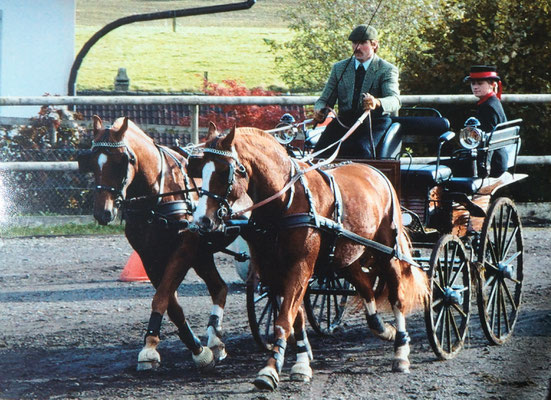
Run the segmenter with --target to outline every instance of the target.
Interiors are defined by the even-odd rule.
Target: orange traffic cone
[[[136,251],[134,251],[129,258],[126,265],[123,270],[120,276],[119,280],[124,282],[141,281],[150,281],[146,273],[142,262],[140,257]]]

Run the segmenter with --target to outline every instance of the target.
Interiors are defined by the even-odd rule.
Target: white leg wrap
[[[198,355],[192,354],[193,361],[195,362],[196,366],[200,369],[208,369],[213,368],[215,363],[214,361],[214,357],[213,353],[209,347],[207,347],[203,346],[203,350]]]
[[[396,327],[398,331],[405,332],[406,330],[406,323],[405,318],[401,311],[394,304],[393,308],[392,306],[396,321]]]
[[[208,338],[207,346],[211,349],[214,354],[215,360],[220,361],[226,358],[227,354],[225,350],[225,345],[216,334],[215,329],[210,325],[207,330]]]
[[[410,348],[409,344],[410,343],[406,344],[397,348],[395,352],[395,357],[393,358],[397,359],[408,360],[408,357],[410,353]]]
[[[161,360],[160,355],[155,348],[151,347],[144,347],[140,352],[138,356],[138,362],[137,369],[138,371],[154,369],[160,365]]]
[[[272,367],[267,366],[260,370],[255,379],[254,384],[258,389],[263,390],[268,390],[272,391],[276,389],[278,385],[279,381],[279,375],[276,370]]]
[[[297,363],[294,364],[292,368],[290,377],[292,381],[308,382],[311,381],[313,373],[308,360],[304,361],[299,361],[297,356]]]

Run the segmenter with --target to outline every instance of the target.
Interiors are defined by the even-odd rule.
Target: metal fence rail
[[[199,95],[183,96],[163,96],[159,95],[145,96],[128,96],[116,95],[114,96],[36,96],[22,97],[10,96],[0,97],[0,106],[82,105],[100,104],[111,104],[128,105],[137,104],[141,105],[152,104],[182,104],[190,106],[190,125],[192,142],[196,144],[199,140],[199,106],[204,105],[313,105],[317,98],[316,96],[203,96]],[[440,95],[401,95],[400,97],[403,105],[452,104],[473,104],[478,99],[473,95],[458,95],[442,94]],[[508,103],[551,103],[551,94],[504,94],[501,102]]]

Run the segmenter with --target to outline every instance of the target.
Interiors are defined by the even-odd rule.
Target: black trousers
[[[382,138],[392,123],[391,117],[384,117],[372,118],[370,129],[369,116],[342,144],[338,156],[340,158],[356,158],[361,159],[374,158],[373,154],[372,147],[376,149]],[[344,127],[335,119],[326,128],[315,147],[315,151],[323,149],[342,138],[349,129]],[[336,145],[318,156],[321,158],[327,158],[336,150]],[[355,123],[357,119],[343,118],[338,117],[343,123],[350,127]],[[371,143],[371,136],[373,136],[373,147]]]

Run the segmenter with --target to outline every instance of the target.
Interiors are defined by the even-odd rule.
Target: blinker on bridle
[[[200,195],[205,195],[213,199],[219,203],[219,207],[216,213],[217,217],[221,220],[224,220],[227,216],[231,216],[233,212],[229,203],[228,198],[231,192],[235,179],[236,172],[245,177],[248,175],[244,166],[239,160],[236,154],[232,152],[214,148],[216,141],[211,146],[211,147],[203,149],[203,153],[209,153],[233,159],[237,165],[236,169],[234,164],[227,160],[223,159],[218,159],[218,160],[227,164],[229,169],[227,182],[228,184],[225,195],[221,196],[206,190],[202,189]]]
[[[124,141],[114,142],[109,142],[108,140],[110,132],[110,128],[106,128],[100,141],[96,142],[92,140],[92,145],[90,149],[91,154],[99,150],[95,149],[110,148],[124,148],[125,150],[126,159],[125,172],[119,189],[111,186],[103,185],[95,185],[95,191],[105,190],[111,193],[115,196],[115,203],[118,207],[124,198],[122,191],[126,185],[128,173],[128,164],[135,164],[136,160],[135,155],[130,150]]]

